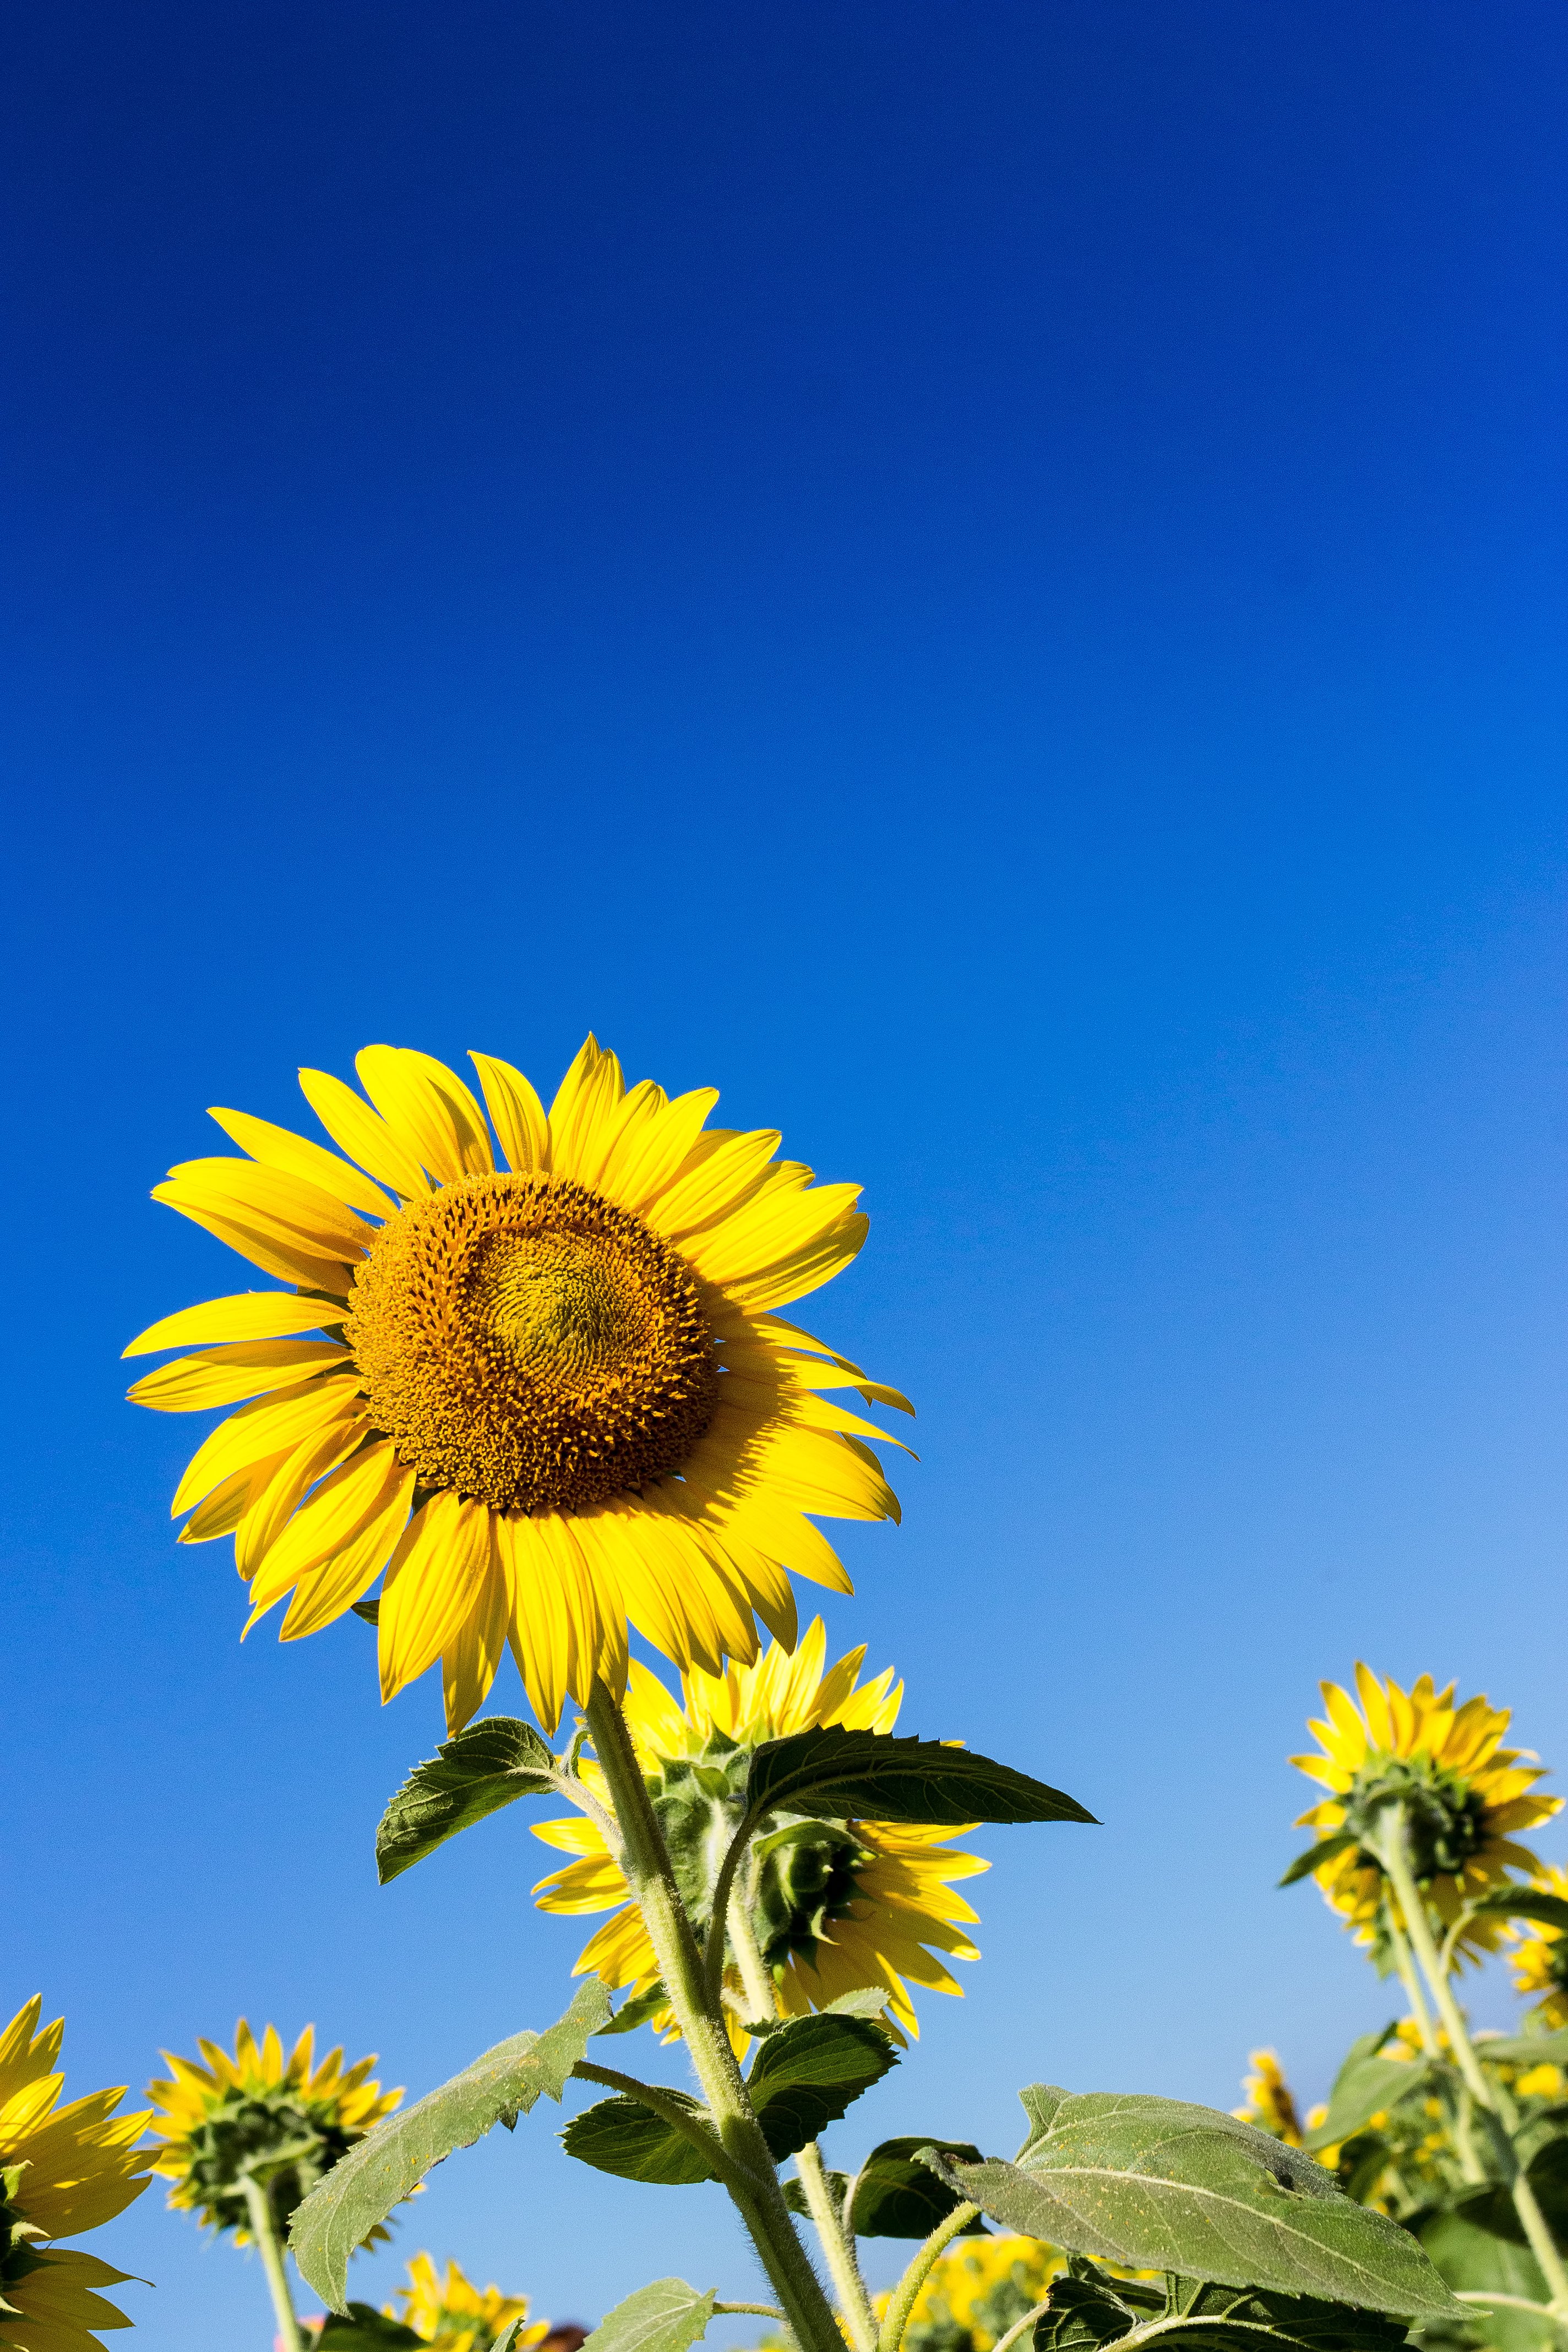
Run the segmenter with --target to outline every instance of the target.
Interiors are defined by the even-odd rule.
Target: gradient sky
[[[5,612],[17,1338],[7,1358],[9,1806],[0,2016],[37,1988],[67,2018],[70,2088],[130,2080],[237,2018],[318,2026],[419,2093],[504,2034],[557,2014],[581,1931],[530,1907],[549,1857],[515,1809],[383,1893],[370,1851],[381,1803],[441,1728],[432,1682],[379,1709],[366,1629],[246,1644],[228,1545],[175,1549],[167,1499],[198,1429],[124,1405],[123,1340],[158,1315],[250,1277],[146,1193],[172,1161],[220,1148],[205,1104],[298,1120],[297,1064],[347,1069],[364,1041],[503,1054],[551,1087],[590,1025],[638,1077],[722,1087],[727,1124],[782,1126],[790,1153],[867,1187],[870,1244],[806,1318],[921,1406],[902,1527],[849,1531],[858,1597],[827,1604],[831,1639],[908,1676],[905,1728],[964,1738],[1075,1791],[1106,1826],[991,1832],[969,1997],[925,2001],[921,2048],[831,2138],[830,2155],[912,2129],[1013,2145],[1022,2082],[1157,2091],[1230,2105],[1250,2045],[1277,2042],[1306,2096],[1321,2096],[1342,2044],[1395,2008],[1307,1889],[1274,1893],[1307,1787],[1286,1769],[1321,1675],[1430,1669],[1511,1703],[1526,1743],[1563,1756],[1563,1100],[1564,15],[1533,0],[1182,0],[749,5],[51,3],[5,22]],[[382,2297],[416,2245],[586,2320],[655,2273],[757,2292],[721,2192],[621,2186],[561,2156],[552,2110],[448,2163],[356,2291]],[[267,2345],[260,2273],[150,2195],[94,2243],[158,2285],[124,2291],[152,2348]]]

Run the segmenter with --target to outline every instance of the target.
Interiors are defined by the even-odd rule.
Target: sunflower
[[[1045,2297],[1051,2279],[1066,2267],[1065,2258],[1056,2248],[1037,2240],[1011,2234],[965,2238],[938,2257],[914,2302],[904,2338],[905,2352],[989,2352],[1007,2330]],[[880,2319],[890,2298],[886,2294],[876,2298],[876,2313]]]
[[[706,1128],[717,1094],[625,1086],[618,1061],[589,1036],[546,1112],[522,1073],[486,1055],[473,1058],[504,1168],[478,1101],[458,1076],[420,1052],[371,1045],[355,1061],[368,1100],[325,1072],[301,1071],[305,1097],[345,1158],[259,1118],[222,1108],[210,1114],[247,1155],[182,1162],[153,1193],[294,1288],[216,1299],[154,1323],[125,1354],[205,1343],[132,1386],[133,1401],[167,1412],[238,1405],[197,1450],[174,1497],[186,1542],[233,1534],[255,1621],[290,1593],[280,1637],[301,1638],[359,1605],[384,1568],[378,1640],[384,1700],[442,1659],[449,1727],[459,1728],[483,1701],[509,1641],[540,1721],[553,1730],[566,1693],[585,1703],[595,1677],[623,1688],[628,1620],[682,1669],[757,1657],[756,1615],[787,1646],[795,1634],[790,1570],[839,1591],[852,1588],[810,1516],[897,1519],[899,1506],[865,1440],[887,1434],[825,1393],[843,1389],[910,1412],[908,1402],[776,1314],[847,1265],[868,1231],[853,1185],[816,1186],[805,1165],[774,1160],[780,1135]]]
[[[1456,1708],[1453,1684],[1438,1693],[1430,1675],[1423,1675],[1409,1693],[1357,1664],[1359,1706],[1335,1684],[1321,1684],[1327,1718],[1308,1724],[1325,1752],[1290,1759],[1299,1769],[1334,1793],[1298,1818],[1323,1840],[1347,1838],[1312,1874],[1362,1944],[1381,1949],[1385,1891],[1383,1871],[1373,1849],[1381,1811],[1394,1801],[1405,1806],[1414,1876],[1444,1924],[1452,1926],[1467,1901],[1507,1879],[1510,1868],[1532,1872],[1541,1866],[1531,1850],[1513,1842],[1512,1832],[1539,1825],[1561,1810],[1562,1799],[1532,1792],[1543,1771],[1529,1752],[1501,1748],[1511,1716],[1478,1695]],[[1501,1916],[1474,1920],[1459,1941],[1473,1952],[1492,1948],[1506,1931]]]
[[[954,1831],[858,1821],[806,1822],[786,1813],[770,1817],[762,1858],[744,1896],[757,1945],[785,2014],[803,2014],[853,1989],[883,1986],[900,2027],[919,2032],[908,1983],[960,1995],[962,1989],[936,1952],[971,1960],[980,1956],[962,1927],[977,1916],[950,1887],[990,1865],[948,1843]],[[667,1838],[687,1908],[700,1931],[710,1917],[712,1875],[736,1822],[752,1752],[764,1741],[825,1724],[887,1732],[897,1719],[902,1694],[890,1668],[863,1685],[857,1685],[866,1649],[858,1647],[825,1672],[826,1631],[817,1618],[792,1654],[775,1642],[753,1666],[731,1665],[719,1677],[694,1669],[684,1677],[684,1709],[651,1673],[634,1662],[626,1704],[628,1727]],[[540,1908],[575,1915],[620,1907],[584,1948],[575,1969],[652,2000],[659,1983],[654,1953],[625,1879],[592,1820],[576,1817],[533,1825],[535,1835],[579,1858],[533,1889]],[[748,2009],[733,1970],[726,1979],[733,2000]],[[668,2011],[656,2006],[652,2021],[673,2034]],[[603,1789],[590,1761],[584,1776]]]
[[[57,2251],[51,2242],[100,2226],[122,2211],[148,2186],[147,2158],[134,2147],[150,2118],[144,2112],[115,2116],[124,2088],[100,2090],[59,2107],[64,2077],[55,2069],[63,2040],[63,2019],[40,2031],[41,1999],[34,1997],[0,2033],[0,2345],[18,2352],[99,2352],[97,2332],[133,2324],[94,2290],[126,2281],[130,2275],[73,2247]]]
[[[173,2079],[156,2080],[148,2088],[157,2112],[151,2130],[163,2146],[152,2158],[154,2170],[174,2181],[167,2200],[172,2209],[197,2211],[202,2222],[246,2245],[253,2233],[245,2181],[251,2177],[262,2181],[279,2238],[291,2213],[311,2187],[366,2133],[400,2104],[402,2090],[386,2093],[370,2077],[374,2054],[344,2071],[341,2047],[313,2063],[314,2029],[307,2026],[286,2062],[278,2031],[269,2024],[258,2044],[246,2021],[238,2021],[234,2056],[205,2038],[197,2042],[206,2065],[163,2052]],[[364,2243],[386,2242],[388,2232],[377,2227]]]
[[[512,2321],[527,2318],[528,2298],[504,2296],[493,2284],[481,2291],[473,2285],[455,2261],[449,2261],[443,2279],[427,2252],[420,2252],[407,2264],[409,2284],[397,2290],[395,2303],[383,2306],[386,2316],[402,2322],[438,2352],[487,2352]],[[518,2346],[533,2347],[549,2333],[549,2322],[542,2321],[519,2332]]]
[[[1546,1923],[1531,1923],[1527,1931],[1514,1930],[1519,1946],[1508,1954],[1508,1964],[1514,1976],[1516,1990],[1525,1997],[1535,1996],[1541,2021],[1552,2028],[1568,2027],[1568,1941],[1561,1929]],[[1534,1883],[1538,1891],[1568,1899],[1568,1871],[1552,1864],[1539,1870]]]
[[[1302,2143],[1303,2130],[1294,2096],[1275,2051],[1261,2048],[1249,2053],[1249,2063],[1254,2071],[1242,2081],[1247,2104],[1232,2111],[1238,2119],[1250,2123],[1289,2146],[1299,2147]]]

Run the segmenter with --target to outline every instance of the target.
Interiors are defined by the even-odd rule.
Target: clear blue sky
[[[36,1988],[67,2015],[72,2086],[146,2077],[161,2045],[307,2018],[421,2091],[507,2032],[555,2015],[579,1931],[529,1906],[548,1857],[513,1811],[383,1893],[370,1856],[381,1801],[439,1732],[432,1685],[378,1709],[365,1629],[247,1645],[228,1546],[175,1549],[166,1504],[195,1426],[125,1407],[122,1341],[158,1314],[239,1283],[220,1248],[145,1197],[170,1162],[215,1147],[208,1102],[294,1118],[298,1063],[346,1069],[363,1041],[501,1053],[552,1084],[588,1027],[668,1087],[720,1084],[730,1124],[782,1125],[791,1153],[867,1186],[871,1243],[813,1319],[921,1408],[903,1528],[856,1531],[830,1633],[909,1676],[908,1727],[979,1743],[1079,1794],[1105,1827],[989,1832],[980,1969],[835,2144],[921,2128],[1011,2144],[1020,2082],[1158,2090],[1229,2105],[1249,2043],[1276,2040],[1310,2096],[1345,2041],[1392,2007],[1309,1892],[1273,1893],[1305,1787],[1284,1768],[1321,1674],[1430,1668],[1513,1702],[1525,1741],[1564,1759],[1562,1187],[1564,16],[1533,0],[1180,0],[736,5],[52,5],[7,17],[5,599],[16,1338],[8,1360],[6,2012]],[[586,2319],[656,2273],[754,2292],[719,2192],[625,2189],[563,2158],[550,2112],[447,2165],[360,2290],[381,2295],[416,2244]],[[265,2347],[260,2278],[150,2196],[100,2243],[158,2289],[126,2291],[153,2347]]]

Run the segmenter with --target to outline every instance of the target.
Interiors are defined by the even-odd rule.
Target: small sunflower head
[[[530,2306],[526,2297],[507,2297],[493,2284],[482,2290],[471,2284],[456,2262],[448,2262],[444,2276],[438,2272],[429,2252],[421,2251],[407,2264],[408,2284],[396,2292],[395,2302],[384,2306],[385,2315],[414,2330],[435,2352],[489,2352],[512,2321],[525,2319]],[[548,2322],[538,2322],[518,2334],[518,2347],[533,2347],[549,2332]]]
[[[276,2029],[268,2025],[259,2043],[241,2019],[233,2056],[205,2039],[198,2044],[206,2065],[164,2053],[173,2077],[148,2086],[157,2112],[152,2132],[163,2144],[153,2168],[173,2180],[170,2207],[196,2211],[203,2223],[246,2244],[250,2235],[249,2182],[262,2189],[281,2228],[308,2191],[402,2099],[401,2090],[384,2094],[370,2075],[374,2055],[344,2072],[339,2048],[313,2065],[313,2028],[307,2028],[286,2062]],[[387,2232],[378,2229],[365,2243],[384,2242]]]
[[[1302,2127],[1293,2094],[1282,2070],[1277,2053],[1269,2049],[1258,2049],[1248,2054],[1252,2072],[1242,2080],[1247,2104],[1232,2111],[1237,2116],[1293,2147],[1302,2145]]]
[[[1552,1818],[1563,1800],[1535,1791],[1544,1770],[1528,1752],[1501,1746],[1511,1717],[1479,1695],[1456,1706],[1453,1684],[1439,1692],[1430,1675],[1421,1676],[1409,1692],[1357,1664],[1357,1702],[1337,1685],[1322,1684],[1326,1717],[1310,1723],[1322,1751],[1290,1759],[1331,1794],[1299,1818],[1322,1840],[1343,1840],[1313,1874],[1329,1901],[1384,1968],[1391,1964],[1386,1915],[1392,1899],[1377,1849],[1390,1810],[1402,1808],[1414,1876],[1439,1918],[1451,1925],[1468,1900],[1508,1879],[1510,1869],[1539,1869],[1538,1858],[1512,1834]],[[1467,1927],[1459,1944],[1471,1957],[1496,1945],[1506,1932],[1500,1917],[1482,1917]]]
[[[1558,1927],[1545,1923],[1531,1923],[1527,1929],[1514,1929],[1515,1947],[1507,1956],[1518,1992],[1533,2000],[1542,2022],[1554,2030],[1568,2025],[1568,1939]],[[1539,1891],[1568,1899],[1568,1870],[1551,1864],[1539,1872],[1534,1883]]]

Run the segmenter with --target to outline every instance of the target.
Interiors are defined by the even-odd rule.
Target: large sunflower
[[[64,2077],[56,2070],[63,2036],[63,2019],[40,2031],[41,1999],[34,1997],[0,2033],[0,2345],[18,2352],[99,2352],[97,2331],[126,2327],[133,2324],[95,2290],[126,2281],[131,2275],[74,2248],[57,2250],[51,2242],[98,2227],[123,2210],[148,2186],[147,2158],[134,2147],[150,2118],[144,2112],[115,2116],[124,2088],[105,2089],[59,2106]]]
[[[871,1520],[899,1514],[867,1439],[886,1433],[823,1393],[844,1388],[909,1412],[908,1402],[775,1314],[842,1270],[868,1230],[852,1185],[816,1186],[806,1166],[774,1160],[779,1134],[706,1129],[713,1090],[669,1098],[651,1081],[626,1087],[618,1061],[588,1038],[546,1113],[521,1073],[485,1055],[473,1058],[505,1168],[476,1097],[455,1074],[424,1054],[375,1045],[355,1061],[369,1101],[331,1076],[301,1071],[305,1097],[346,1159],[264,1120],[225,1108],[211,1114],[248,1155],[183,1162],[153,1193],[295,1288],[213,1300],[153,1324],[126,1354],[215,1341],[137,1381],[132,1399],[166,1412],[239,1405],[199,1447],[174,1497],[186,1542],[232,1534],[256,1618],[291,1593],[280,1636],[300,1639],[360,1603],[384,1568],[378,1634],[384,1699],[442,1659],[449,1726],[459,1728],[483,1700],[509,1639],[539,1719],[552,1729],[567,1692],[584,1703],[595,1676],[623,1685],[628,1619],[681,1668],[757,1656],[755,1613],[787,1645],[796,1627],[789,1570],[843,1591],[849,1579],[807,1514]]]
[[[252,2235],[245,2178],[258,2171],[280,2236],[295,2207],[312,2186],[402,2100],[401,2089],[384,2093],[371,2074],[374,2054],[345,2070],[340,2047],[315,2064],[313,2028],[307,2027],[287,2059],[275,2027],[268,2025],[259,2044],[246,2021],[238,2021],[234,2056],[205,2038],[197,2042],[206,2065],[164,2052],[172,2076],[148,2085],[158,2114],[152,2120],[153,2136],[163,2144],[151,2158],[154,2170],[174,2181],[167,2200],[172,2208],[196,2211],[203,2222],[245,2244]],[[385,2242],[388,2233],[377,2227],[364,2243]]]
[[[891,2014],[910,2034],[919,2032],[908,1986],[963,1993],[938,1952],[970,1960],[980,1956],[963,1929],[978,1916],[950,1887],[990,1864],[950,1843],[953,1830],[865,1822],[805,1822],[785,1812],[768,1819],[761,1864],[743,1891],[758,1948],[785,2013],[804,2014],[856,1988],[886,1987]],[[649,1671],[633,1663],[626,1705],[628,1727],[670,1850],[687,1907],[700,1928],[710,1916],[713,1872],[736,1820],[751,1754],[763,1742],[825,1724],[887,1732],[897,1720],[902,1692],[890,1669],[858,1687],[865,1650],[858,1647],[825,1672],[826,1639],[821,1619],[814,1620],[793,1655],[774,1643],[752,1666],[731,1664],[721,1677],[692,1670],[684,1677],[684,1710]],[[621,1906],[584,1948],[575,1970],[650,1997],[658,1986],[658,1966],[639,1912],[595,1822],[576,1815],[535,1825],[534,1834],[579,1858],[535,1886],[535,1900],[545,1910],[582,1915]],[[739,1978],[731,1971],[729,1989],[744,2010]],[[652,2021],[672,2032],[668,2012],[659,2008]],[[595,1765],[588,1762],[584,1775],[603,1792]]]
[[[1365,1946],[1379,1947],[1386,1885],[1372,1847],[1381,1812],[1395,1801],[1405,1805],[1414,1876],[1439,1917],[1451,1926],[1467,1900],[1506,1880],[1510,1870],[1536,1871],[1540,1864],[1531,1850],[1513,1842],[1513,1832],[1539,1825],[1560,1811],[1563,1799],[1533,1792],[1544,1771],[1528,1752],[1501,1747],[1511,1716],[1478,1695],[1456,1708],[1453,1684],[1439,1693],[1430,1675],[1420,1677],[1409,1693],[1358,1663],[1355,1678],[1361,1706],[1333,1683],[1321,1684],[1327,1718],[1308,1724],[1324,1752],[1292,1758],[1298,1768],[1334,1793],[1298,1818],[1322,1840],[1346,1835],[1355,1841],[1330,1855],[1314,1874],[1327,1898]],[[1461,1940],[1474,1950],[1491,1948],[1507,1930],[1500,1916],[1473,1921]]]
[[[525,2319],[529,2309],[528,2298],[505,2296],[493,2284],[482,2291],[473,2285],[455,2261],[449,2261],[443,2278],[429,2253],[422,2251],[407,2263],[409,2285],[397,2290],[395,2303],[384,2306],[385,2315],[415,2331],[436,2352],[487,2352],[512,2321]],[[532,2347],[550,2332],[548,2321],[539,2321],[519,2332],[517,2346]]]
[[[1568,2026],[1568,1938],[1560,1928],[1545,1923],[1531,1923],[1527,1930],[1513,1930],[1520,1942],[1508,1955],[1508,1964],[1514,1976],[1516,1990],[1522,1995],[1535,1997],[1542,2022],[1554,2030]],[[1537,1874],[1536,1885],[1540,1892],[1568,1900],[1568,1870],[1548,1864]]]

